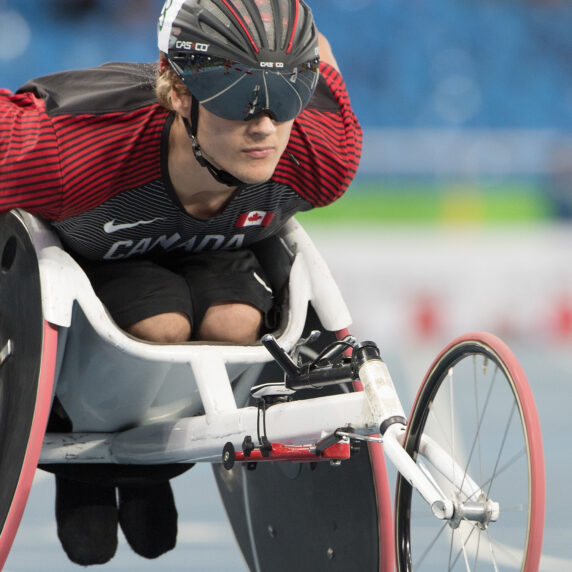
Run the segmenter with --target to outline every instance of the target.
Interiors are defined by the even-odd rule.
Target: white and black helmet
[[[316,87],[319,71],[318,35],[310,8],[300,0],[166,0],[159,21],[158,39],[159,49],[165,54],[170,65],[187,87],[195,99],[214,115],[233,120],[248,119],[262,112],[269,114],[275,121],[286,121],[295,118],[309,102]]]

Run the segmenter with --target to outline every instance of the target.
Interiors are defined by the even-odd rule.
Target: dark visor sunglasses
[[[220,117],[231,120],[247,120],[261,113],[268,113],[275,121],[282,122],[292,120],[302,112],[309,102],[315,90],[319,76],[319,60],[314,60],[291,70],[280,69],[278,63],[268,63],[268,68],[253,68],[237,62],[193,54],[180,57],[169,58],[174,70],[197,100],[210,112]]]

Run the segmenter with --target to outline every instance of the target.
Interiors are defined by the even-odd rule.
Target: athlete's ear
[[[175,89],[171,89],[171,101],[174,111],[181,116],[186,118],[190,118],[190,112],[192,100],[192,96],[190,94],[182,93]]]

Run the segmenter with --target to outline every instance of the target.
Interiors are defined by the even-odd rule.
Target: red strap
[[[227,0],[222,0],[223,2],[231,12],[242,28],[246,34],[252,45],[257,54],[259,50],[256,44],[244,22],[240,16],[229,3]]]
[[[288,46],[285,53],[289,54],[293,46],[294,36],[296,32],[298,22],[299,14],[299,0],[296,0],[295,7],[295,12],[294,23],[292,28],[292,32],[291,36],[289,40]]]

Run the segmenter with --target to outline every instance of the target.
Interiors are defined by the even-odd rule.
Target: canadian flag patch
[[[265,227],[269,226],[275,215],[274,213],[270,213],[265,211],[251,211],[253,212],[245,213],[241,214],[238,219],[235,226],[241,228],[252,226],[261,226]]]

